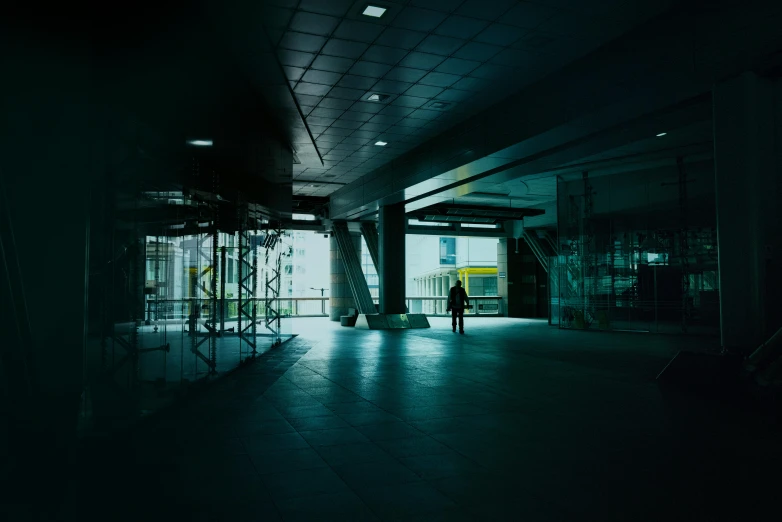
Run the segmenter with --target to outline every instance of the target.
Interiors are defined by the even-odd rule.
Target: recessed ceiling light
[[[390,95],[375,93],[371,93],[367,98],[368,101],[378,102],[382,102],[388,99]]]
[[[658,137],[662,137],[668,134],[665,132],[663,132],[656,135]]]
[[[187,140],[187,144],[193,146],[202,146],[200,147],[209,146],[213,146],[213,141],[211,140],[207,140],[197,139],[195,140]]]
[[[439,101],[433,101],[429,106],[430,108],[439,109],[444,109],[448,107],[450,103]]]
[[[366,16],[378,18],[382,17],[387,10],[386,8],[371,5],[367,5],[362,14]]]
[[[374,144],[377,146],[385,146],[389,143],[382,141],[378,141]]]

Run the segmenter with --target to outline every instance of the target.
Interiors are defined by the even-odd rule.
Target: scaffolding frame
[[[239,205],[238,234],[238,322],[237,327],[240,343],[243,341],[252,348],[251,356],[255,356],[257,352],[257,310],[256,301],[258,268],[257,263],[257,251],[251,244],[248,227],[249,223],[249,210],[247,205]],[[248,324],[243,327],[243,318],[248,320]],[[247,299],[243,298],[246,292]]]
[[[204,326],[208,334],[199,340],[198,335],[199,325],[198,320],[203,309],[202,300],[199,296],[193,300],[193,307],[191,311],[191,328],[190,332],[191,342],[191,351],[196,357],[205,363],[209,369],[210,374],[216,373],[216,342],[217,332],[214,327],[216,316],[217,295],[216,288],[216,270],[217,232],[216,225],[213,220],[207,233],[196,235],[196,259],[198,263],[196,267],[198,275],[197,288],[211,301],[210,312],[212,321],[211,325],[205,321]],[[202,244],[211,239],[212,241],[212,255],[203,252]],[[202,282],[203,277],[210,273],[211,277],[211,290]],[[200,349],[201,346],[209,341],[209,352],[206,356]],[[203,270],[200,269],[201,259],[206,259],[207,264]]]
[[[291,251],[284,252],[281,247],[277,252],[276,259],[271,269],[272,276],[267,272],[265,278],[264,310],[265,314],[265,327],[272,333],[272,347],[276,346],[282,343],[281,334],[281,315],[278,308],[281,287],[282,261],[283,256],[291,256]],[[277,246],[282,244],[281,241],[284,236],[284,231],[280,226],[278,222],[268,227],[266,237],[264,241],[265,255],[265,263],[268,268],[269,265],[270,255],[274,252]]]

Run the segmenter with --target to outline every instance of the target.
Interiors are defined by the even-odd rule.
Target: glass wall
[[[116,220],[105,258],[95,262],[90,292],[96,300],[91,306],[100,312],[87,352],[87,383],[81,420],[83,431],[106,430],[128,423],[171,403],[187,393],[189,389],[226,374],[247,359],[263,353],[292,337],[291,315],[294,307],[286,288],[286,268],[294,255],[292,235],[287,231],[276,229],[261,217],[229,220],[211,207],[199,203],[162,201],[150,196],[137,200],[125,220]],[[166,220],[150,220],[149,215],[159,216],[163,210],[169,214]],[[226,211],[235,214],[237,207],[226,207]],[[210,218],[191,219],[199,214]]]
[[[560,178],[558,184],[559,255],[550,260],[551,322],[563,328],[617,330],[714,335],[719,334],[717,251],[712,164],[708,163],[683,164],[611,176],[592,175],[585,173]]]

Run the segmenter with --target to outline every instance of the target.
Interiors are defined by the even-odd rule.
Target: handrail
[[[548,231],[544,231],[544,239],[551,249],[554,255],[558,255],[558,248],[556,242],[553,240]]]
[[[525,240],[543,268],[548,274],[548,258],[536,238],[531,235],[525,228],[522,233]]]
[[[151,321],[171,320],[173,316],[182,319],[189,315],[194,311],[200,311],[210,306],[214,301],[210,298],[186,297],[177,299],[151,299],[146,301],[146,320]],[[292,297],[278,296],[272,300],[281,309],[284,317],[328,317],[330,297]],[[468,299],[475,307],[467,312],[477,315],[502,315],[501,303],[503,298],[499,296],[472,296]],[[411,301],[430,302],[447,302],[448,296],[407,296],[406,301],[408,309],[411,313]],[[156,318],[156,311],[165,305],[169,305],[173,303],[182,305],[178,307],[171,307],[163,311],[164,318]],[[233,297],[218,300],[218,307],[236,303],[240,300]],[[263,297],[249,298],[261,308],[265,305],[266,301]],[[238,314],[226,313],[226,320],[234,321]],[[314,306],[305,307],[302,303],[321,302],[320,307]],[[425,313],[432,316],[445,315],[430,311]]]
[[[342,223],[335,223],[332,232],[334,238],[335,238],[347,277],[349,285],[351,288],[356,305],[360,312],[366,314],[374,313],[376,310],[357,254],[353,246],[351,238],[346,224]]]

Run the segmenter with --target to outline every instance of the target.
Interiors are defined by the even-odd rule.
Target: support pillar
[[[443,276],[436,276],[434,279],[434,292],[437,297],[441,297],[446,294],[443,294]],[[437,314],[445,314],[445,304],[441,301],[434,301],[437,305]]]
[[[379,210],[379,234],[380,244],[379,253],[380,259],[379,282],[379,292],[380,312],[389,314],[406,313],[405,296],[406,281],[405,276],[405,210],[404,203],[382,206]]]
[[[442,295],[446,297],[446,299],[443,304],[444,313],[448,306],[447,297],[448,299],[450,289],[449,282],[449,278],[450,279],[448,274],[444,274],[442,278],[441,289],[442,287]]]
[[[339,251],[336,238],[332,235],[330,239],[330,294],[329,301],[330,309],[329,316],[331,321],[339,321],[341,316],[348,313],[349,308],[356,308],[356,304],[348,279],[344,262]],[[361,256],[361,234],[357,233],[351,233],[350,236],[360,260]]]
[[[740,76],[716,85],[713,93],[715,177],[720,293],[721,337],[723,349],[744,352],[750,351],[768,338],[780,325],[782,318],[777,292],[782,268],[781,227],[782,210],[779,204],[782,188],[778,180],[779,170],[775,153],[782,149],[782,143],[775,143],[775,130],[782,122],[782,115],[775,114],[775,99],[782,90],[779,84],[746,71]]]
[[[509,239],[505,238],[501,238],[498,242],[497,247],[497,264],[498,276],[497,285],[498,295],[501,299],[500,308],[500,313],[507,316],[508,314],[508,257],[508,245]],[[499,276],[504,273],[504,277]]]
[[[437,292],[436,277],[432,276],[430,280],[431,287],[431,291],[430,293],[433,297],[437,297]],[[436,300],[432,300],[432,313],[435,314],[439,313],[439,311]]]

